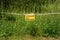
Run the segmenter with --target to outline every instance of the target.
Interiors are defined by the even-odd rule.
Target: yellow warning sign
[[[26,14],[25,17],[25,21],[34,21],[35,19],[35,14]]]

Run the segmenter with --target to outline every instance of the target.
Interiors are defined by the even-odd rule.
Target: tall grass
[[[5,20],[7,19],[0,21],[0,36],[2,36],[9,35],[7,36],[12,35],[26,35],[26,34],[34,36],[42,36],[49,37],[47,36],[54,37],[58,37],[60,34],[60,20],[59,16],[60,16],[59,14],[55,14],[51,15],[46,15],[40,16],[36,15],[36,17],[35,21],[25,21],[24,16],[20,15],[22,16],[18,16],[14,17],[17,19],[6,20],[8,21]],[[12,22],[13,21],[10,20],[17,20]],[[9,16],[8,18],[10,18]]]
[[[3,3],[4,1],[1,2],[1,7],[3,11],[12,12],[17,12],[18,13],[23,12],[32,13],[30,12],[41,13],[45,12],[44,13],[46,12],[47,13],[50,12],[48,13],[55,12],[60,12],[59,8],[60,10],[60,1],[58,0],[48,0],[50,1],[46,0],[28,0],[30,1],[26,0],[14,0],[16,1],[12,0],[8,0],[10,1],[7,0],[7,2],[6,4]],[[7,8],[8,9],[5,8],[4,10],[4,4]]]
[[[1,13],[1,12],[8,12],[8,13],[11,13],[12,12],[12,13],[19,13],[22,14],[23,13],[24,14],[24,13],[31,13],[31,12],[34,12],[34,13],[52,13],[55,12],[56,13],[56,12],[60,12],[60,1],[59,0],[56,0],[55,2],[52,3],[46,3],[46,4],[44,3],[45,1],[41,4],[40,3],[34,3],[34,5],[33,5],[33,1],[30,5],[30,2],[25,2],[23,1],[23,2],[21,2],[21,4],[20,4],[20,1],[19,2],[18,1],[16,2],[16,1],[13,2],[12,0],[12,3],[8,5],[10,5],[8,8],[8,9],[5,9],[3,8],[3,5],[0,6],[0,35],[1,37],[5,37],[8,38],[8,36],[13,36],[14,35],[14,36],[17,35],[17,36],[23,36],[23,35],[31,35],[32,37],[36,37],[36,36],[43,36],[43,37],[59,37],[60,36],[60,14],[52,14],[52,15],[40,15],[40,16],[39,15],[36,15],[36,18],[35,21],[25,21],[25,16],[24,15],[7,15],[7,14],[6,15]],[[27,3],[29,3],[27,4]],[[35,2],[36,2],[36,1]],[[18,2],[18,3],[17,2]],[[22,4],[23,4],[23,5]]]

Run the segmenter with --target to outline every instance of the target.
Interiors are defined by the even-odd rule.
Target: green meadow
[[[26,36],[31,38],[32,37],[32,38],[38,37],[39,40],[39,37],[51,37],[51,38],[57,38],[60,37],[60,17],[59,17],[60,15],[59,14],[53,14],[53,15],[36,15],[36,17],[34,21],[25,21],[25,18],[24,15],[14,15],[12,16],[12,15],[9,15],[5,19],[0,20],[0,37],[6,37],[7,36],[7,37],[12,37],[12,40],[14,40],[15,37],[17,37],[17,39],[15,39],[15,40],[18,40],[18,39],[20,40],[19,37],[23,37],[21,39],[25,38],[24,36]],[[12,19],[11,17],[13,17]],[[33,40],[33,39],[30,39]],[[16,36],[14,37],[14,36]],[[30,35],[30,36],[29,36]],[[25,39],[26,40],[26,39]]]
[[[52,0],[54,1],[50,0],[49,1],[47,0],[14,0],[16,1],[12,0],[14,1],[10,0],[5,0],[7,1],[0,0],[1,1],[0,8],[0,40],[60,40],[60,14],[58,14],[60,11],[60,0]],[[28,14],[32,13],[37,14],[42,14],[46,13],[46,15],[35,15],[35,20],[31,21],[26,21],[25,19],[25,15],[18,15],[18,13],[20,14]],[[17,14],[8,14],[10,13],[17,13]],[[57,13],[56,14],[52,14],[53,13]],[[51,13],[51,14],[47,14],[50,13]]]

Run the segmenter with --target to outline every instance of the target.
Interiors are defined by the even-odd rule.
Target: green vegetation
[[[59,18],[60,15],[58,14],[54,14],[56,15],[48,15],[40,16],[36,15],[36,19],[37,20],[33,21],[28,22],[30,21],[25,21],[24,18],[24,16],[20,15],[22,16],[19,16],[15,15],[15,19],[13,18],[12,20],[12,18],[9,20],[4,19],[1,21],[0,22],[0,29],[1,33],[0,31],[0,36],[9,35],[7,36],[11,35],[9,36],[14,35],[26,35],[26,34],[34,36],[32,37],[37,36],[42,36],[49,37],[47,36],[54,37],[59,37],[60,33],[60,16]],[[10,18],[9,16],[8,19]],[[11,17],[12,17],[12,16],[11,15]]]
[[[60,12],[60,0],[0,0],[1,2],[1,4],[0,4],[3,11],[6,12],[6,11],[9,12],[15,12],[19,13],[24,12],[22,13],[26,12],[29,13],[30,12],[41,13],[41,12],[45,13],[46,12],[48,13],[51,12],[49,13],[54,12]]]
[[[56,38],[60,37],[60,14],[54,14],[50,15],[52,14],[48,15],[39,15],[41,16],[37,15],[36,14],[36,18],[35,21],[25,21],[25,18],[24,17],[26,16],[22,15],[24,16],[20,15],[6,14],[7,13],[21,13],[19,14],[26,13],[33,13],[31,12],[38,13],[43,13],[41,14],[46,13],[56,13],[60,12],[60,0],[0,0],[1,4],[0,5],[0,37],[2,37],[2,40],[4,36],[5,38],[5,40],[8,40],[8,37],[12,37],[10,38],[13,40],[13,36],[17,36],[19,38],[20,36],[20,39],[18,40],[22,39],[20,40],[23,40],[22,36],[23,38],[25,35],[29,35],[33,37],[33,38],[36,37],[56,37]],[[1,13],[2,12],[4,13]]]

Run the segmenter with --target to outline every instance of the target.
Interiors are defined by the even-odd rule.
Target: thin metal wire
[[[21,13],[23,14],[17,13],[6,13],[4,14],[8,14],[19,15],[50,15],[59,14],[60,16],[60,13],[40,13],[34,14],[36,13],[29,13],[31,14],[27,13],[29,14]],[[1,13],[3,13],[2,11]]]

